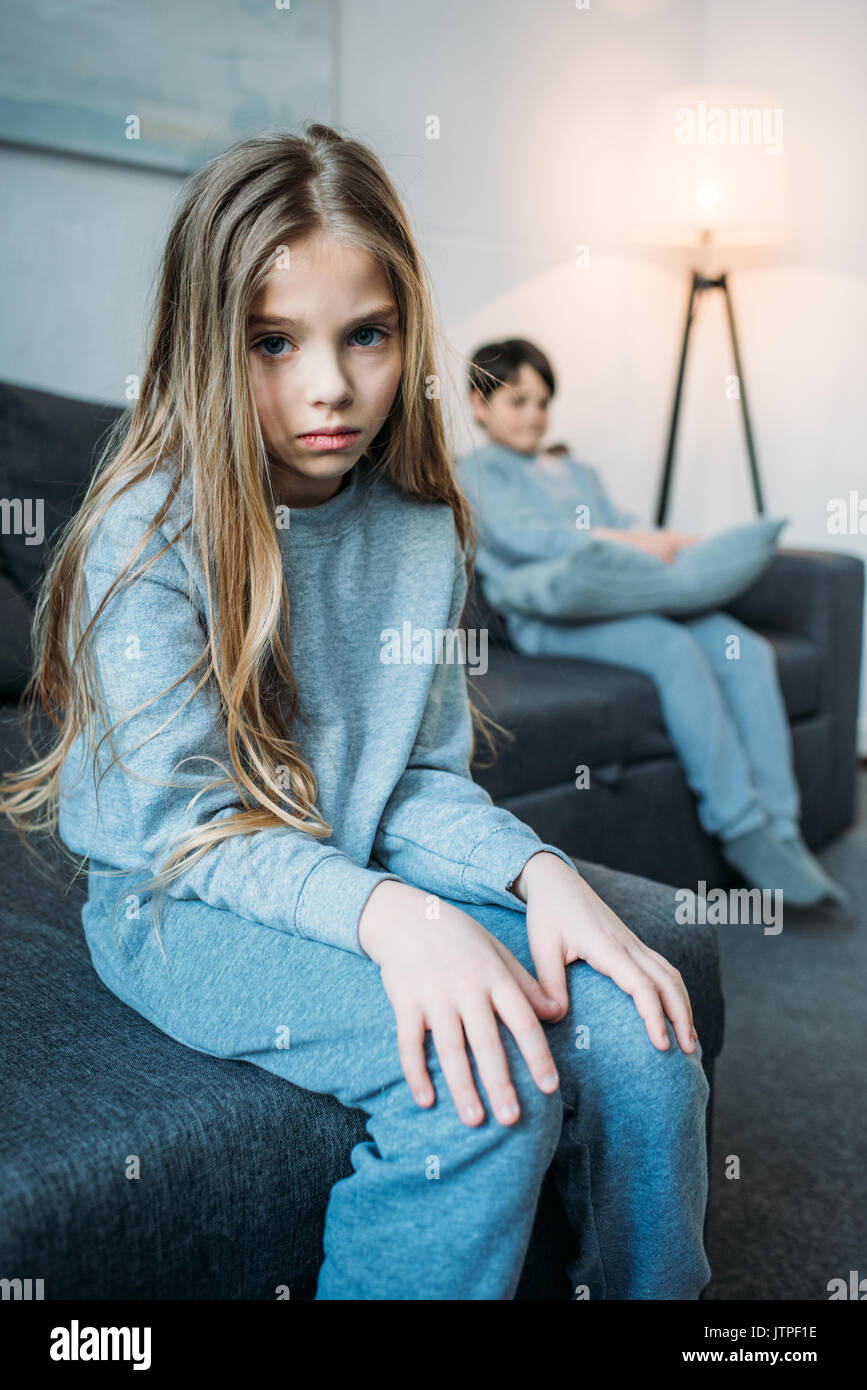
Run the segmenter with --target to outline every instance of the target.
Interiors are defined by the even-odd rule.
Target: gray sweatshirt
[[[334,831],[327,841],[285,826],[225,839],[166,887],[170,898],[199,900],[269,926],[361,954],[358,922],[372,889],[385,878],[400,879],[440,897],[526,910],[509,888],[531,856],[544,848],[574,868],[570,857],[493,801],[469,774],[471,728],[466,671],[442,633],[458,627],[466,592],[464,560],[450,507],[409,498],[361,459],[334,498],[314,508],[279,508],[275,520],[290,601],[290,658],[301,702],[290,733],[317,777],[319,809]],[[72,852],[90,859],[89,906],[110,915],[115,902],[154,872],[181,830],[233,815],[244,803],[231,785],[193,796],[231,764],[216,684],[210,680],[174,719],[202,672],[180,679],[204,649],[207,607],[204,585],[190,530],[165,549],[143,578],[112,598],[93,632],[96,670],[113,721],[179,681],[170,692],[116,729],[112,738],[125,766],[106,773],[95,799],[92,749],[80,735],[62,770],[59,835]],[[113,502],[91,541],[85,566],[89,610],[86,622],[167,495],[167,475],[155,471]],[[191,513],[187,482],[135,567],[163,548]],[[127,877],[99,877],[108,866],[124,870]],[[111,761],[105,744],[100,753],[100,769]]]

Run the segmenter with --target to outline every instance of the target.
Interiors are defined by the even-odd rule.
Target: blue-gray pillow
[[[495,609],[554,620],[597,620],[648,612],[676,615],[706,610],[729,602],[750,587],[770,562],[779,534],[789,519],[758,519],[682,548],[670,564],[630,546],[588,535],[580,546],[554,559],[523,564],[483,577],[485,596]]]

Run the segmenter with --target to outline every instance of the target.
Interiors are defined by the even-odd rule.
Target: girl
[[[800,796],[794,774],[789,724],[778,682],[773,648],[766,638],[726,614],[714,613],[677,621],[654,614],[638,614],[609,621],[554,622],[514,613],[506,615],[509,638],[524,654],[569,656],[624,666],[648,675],[655,683],[669,734],[697,800],[699,820],[706,833],[720,837],[720,854],[753,888],[782,890],[785,905],[808,906],[826,897],[845,904],[846,892],[830,878],[804,842],[799,829]],[[556,382],[550,362],[538,346],[524,339],[510,339],[481,346],[471,360],[468,382],[472,409],[489,442],[459,460],[459,473],[480,525],[479,573],[556,555],[588,536],[638,548],[668,564],[696,538],[663,529],[651,532],[635,529],[636,517],[613,504],[596,470],[560,449],[540,450]],[[578,504],[587,506],[592,527],[576,532],[575,513]],[[728,659],[730,636],[739,637],[739,660]]]
[[[331,1191],[316,1299],[513,1299],[545,1173],[551,1163],[582,1250],[570,1273],[595,1298],[696,1298],[711,1273],[703,1249],[706,1083],[689,1000],[679,972],[628,929],[577,872],[571,858],[493,802],[470,776],[474,721],[461,665],[427,659],[425,635],[459,625],[474,551],[468,504],[453,479],[438,401],[426,390],[434,365],[430,291],[405,213],[378,159],[364,146],[316,123],[301,135],[275,134],[239,142],[193,176],[169,235],[141,393],[122,438],[109,442],[80,511],[63,536],[40,595],[34,693],[57,715],[61,735],[49,755],[6,783],[2,807],[20,829],[57,826],[67,848],[89,860],[89,895],[82,919],[94,967],[108,988],[170,1036],[203,1053],[250,1062],[368,1113],[372,1141],[353,1148],[353,1173]],[[386,634],[409,620],[415,633],[411,663],[384,662]],[[574,1044],[583,1025],[591,1047]]]

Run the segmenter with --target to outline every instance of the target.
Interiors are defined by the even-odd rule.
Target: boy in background
[[[806,846],[800,832],[800,794],[793,772],[791,737],[771,643],[723,612],[676,620],[648,612],[601,622],[555,622],[507,611],[503,616],[511,642],[523,654],[572,656],[622,666],[648,674],[656,686],[667,730],[698,803],[698,818],[706,833],[719,837],[721,855],[752,888],[782,889],[785,903],[806,907],[828,897],[842,903],[847,897]],[[620,545],[631,545],[667,563],[697,538],[666,529],[644,530],[636,526],[637,517],[614,504],[595,468],[574,458],[564,444],[543,448],[549,405],[557,387],[550,362],[539,347],[525,339],[510,339],[481,346],[470,361],[469,388],[471,408],[488,441],[458,460],[458,477],[475,513],[479,534],[477,565],[482,582],[499,568],[556,557],[590,536]],[[725,642],[734,633],[740,638],[740,660],[728,661]],[[587,527],[576,529],[576,508],[586,508]]]

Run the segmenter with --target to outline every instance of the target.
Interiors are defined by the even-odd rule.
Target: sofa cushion
[[[305,1091],[249,1063],[213,1058],[178,1044],[119,1001],[101,982],[93,969],[71,900],[57,891],[43,902],[41,915],[5,908],[0,915],[5,969],[2,1027],[4,1067],[4,1130],[0,1156],[5,1201],[1,1257],[5,1270],[45,1274],[45,1298],[277,1298],[277,1284],[289,1285],[291,1298],[308,1293],[321,1257],[322,1217],[332,1184],[350,1173],[349,1150],[366,1137],[365,1116],[328,1097]],[[141,1167],[135,1178],[128,1174],[133,1155]]]

